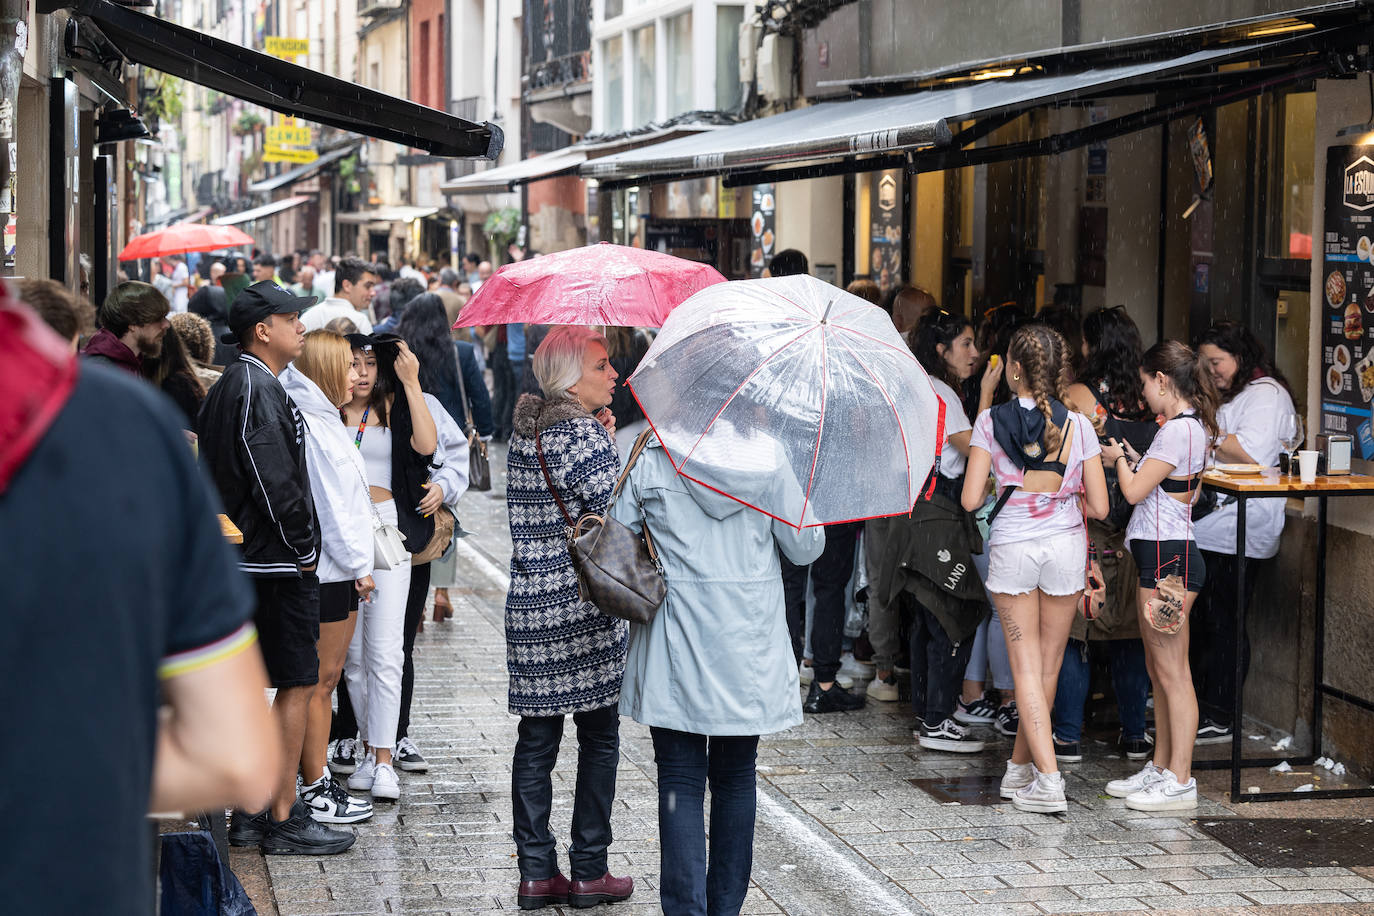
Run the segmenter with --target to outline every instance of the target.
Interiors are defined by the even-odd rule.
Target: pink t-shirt
[[[1016,490],[992,523],[989,545],[1036,539],[1050,535],[1084,528],[1084,523],[1078,495],[1083,487],[1082,463],[1102,452],[1089,418],[1071,410],[1070,442],[1064,453],[1065,476],[1057,493],[1034,493]],[[971,446],[989,452],[999,497],[1008,485],[1020,486],[1024,478],[1023,472],[1004,451],[995,439],[991,411],[985,410],[978,417],[973,429]],[[1033,400],[1021,398],[1021,406],[1034,408]]]
[[[1182,477],[1201,473],[1206,466],[1208,438],[1201,423],[1191,416],[1182,415],[1169,420],[1159,431],[1142,460],[1155,459],[1172,466],[1169,477]],[[1192,540],[1191,507],[1156,486],[1134,510],[1127,527],[1126,541]],[[1198,483],[1194,480],[1192,500],[1196,501]]]

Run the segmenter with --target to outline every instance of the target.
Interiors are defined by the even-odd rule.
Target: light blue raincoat
[[[657,440],[652,436],[611,512],[615,519],[639,532],[642,508],[663,564],[668,587],[667,599],[649,626],[632,625],[619,711],[643,724],[711,736],[761,735],[781,731],[802,723],[798,676],[787,626],[778,550],[796,564],[807,565],[819,557],[825,544],[822,527],[799,530],[678,475]],[[793,476],[775,471],[738,472],[729,492],[755,505],[795,505],[799,510],[802,494]]]

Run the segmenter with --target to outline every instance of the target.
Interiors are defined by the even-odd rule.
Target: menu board
[[[884,293],[903,283],[902,272],[902,191],[903,171],[899,169],[871,173],[870,220],[870,278],[876,282]]]
[[[761,277],[765,268],[769,265],[775,252],[776,238],[776,205],[775,186],[769,183],[755,185],[752,190],[752,210],[750,222],[751,241],[750,264],[750,276],[756,278]]]
[[[1322,361],[1321,396],[1321,427],[1324,432],[1350,434],[1354,440],[1354,454],[1366,460],[1374,460],[1374,431],[1371,427],[1371,402],[1374,398],[1374,146],[1335,147],[1328,149],[1322,275],[1320,292]]]

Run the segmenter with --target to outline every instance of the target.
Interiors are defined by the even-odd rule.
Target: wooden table
[[[219,513],[218,518],[221,528],[222,533],[228,542],[234,544],[243,544],[243,536],[241,532],[227,516]]]
[[[1312,764],[1322,753],[1322,702],[1327,695],[1374,713],[1374,702],[1324,683],[1324,664],[1327,527],[1327,500],[1332,497],[1374,495],[1374,476],[1356,475],[1319,476],[1311,483],[1302,482],[1297,475],[1281,474],[1276,467],[1260,475],[1228,475],[1211,469],[1202,476],[1202,486],[1237,499],[1237,570],[1235,587],[1237,596],[1245,595],[1247,565],[1244,548],[1246,541],[1246,507],[1248,499],[1267,497],[1315,497],[1318,501],[1318,532],[1315,592],[1315,636],[1313,678],[1313,751],[1305,757],[1242,759],[1244,674],[1242,649],[1247,606],[1237,599],[1234,623],[1236,672],[1230,761],[1194,761],[1194,769],[1231,768],[1231,802],[1293,800],[1311,798],[1374,797],[1374,788],[1327,790],[1317,790],[1305,793],[1279,792],[1241,794],[1242,767],[1273,767],[1286,759],[1299,764]]]

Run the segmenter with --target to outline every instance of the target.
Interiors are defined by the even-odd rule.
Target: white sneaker
[[[1003,799],[1012,799],[1017,791],[1029,785],[1037,776],[1033,763],[1017,764],[1008,759],[1005,773],[1002,779],[1000,787],[1000,794]]]
[[[1192,778],[1185,784],[1180,784],[1171,772],[1165,771],[1164,778],[1157,780],[1126,798],[1126,807],[1134,810],[1147,811],[1166,811],[1194,809],[1197,805],[1196,781]]]
[[[866,692],[867,697],[876,701],[893,702],[899,700],[899,685],[895,674],[889,674],[887,679],[874,678],[868,685]]]
[[[1109,781],[1106,786],[1105,791],[1110,796],[1123,799],[1142,790],[1158,780],[1163,779],[1166,771],[1160,770],[1150,760],[1139,772],[1128,778]]]
[[[400,794],[398,778],[394,769],[391,764],[376,764],[374,772],[374,776],[371,788],[371,794],[374,799],[397,800]]]
[[[375,756],[370,750],[366,756],[360,759],[355,772],[348,777],[347,784],[348,788],[355,791],[368,791],[372,788],[376,769]]]
[[[855,659],[852,653],[843,653],[841,660],[840,673],[845,675],[857,681],[872,681],[876,674],[876,667],[870,662],[861,662]]]
[[[804,660],[798,668],[801,686],[806,687],[810,685],[814,679],[814,668]],[[854,683],[852,678],[842,673],[838,673],[835,679],[836,683],[848,690],[853,688]]]
[[[1012,802],[1016,810],[1039,813],[1059,813],[1067,811],[1067,803],[1064,792],[1064,785],[1061,772],[1053,773],[1037,773],[1036,778],[1013,794]]]

